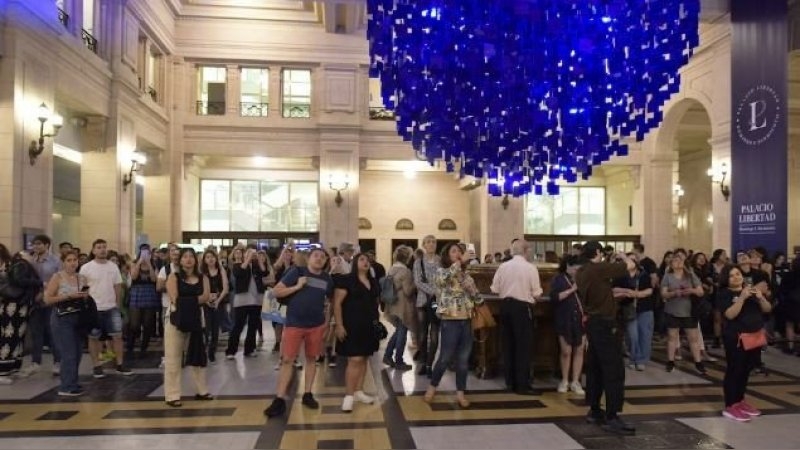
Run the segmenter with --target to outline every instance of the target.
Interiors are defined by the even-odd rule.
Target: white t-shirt
[[[166,290],[162,293],[162,308],[169,308],[171,303],[169,296]],[[168,277],[166,271],[165,267],[161,268],[157,276],[157,279],[166,281]],[[179,269],[178,264],[170,263],[171,267],[171,273],[176,273]]]
[[[92,260],[81,267],[80,274],[84,276],[89,287],[89,294],[95,301],[98,311],[106,311],[118,307],[115,288],[115,285],[121,285],[123,281],[118,266],[111,262],[100,263],[95,260]]]

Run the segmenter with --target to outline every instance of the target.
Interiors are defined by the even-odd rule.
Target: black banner
[[[787,251],[787,223],[788,217],[787,194],[788,186],[787,182],[788,52],[788,7],[787,0],[731,0],[732,37],[732,78],[731,163],[732,251],[744,250],[763,245],[769,251]]]

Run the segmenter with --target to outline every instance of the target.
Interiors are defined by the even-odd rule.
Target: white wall
[[[359,206],[359,217],[365,217],[370,220],[373,226],[372,230],[359,230],[359,239],[376,239],[376,250],[378,260],[385,263],[391,260],[391,239],[414,239],[421,240],[424,235],[432,234],[441,239],[451,239],[466,240],[469,236],[470,212],[469,195],[458,189],[458,183],[451,174],[428,172],[418,173],[415,179],[409,181],[399,172],[362,171],[360,177]],[[410,219],[414,224],[414,231],[396,231],[395,224],[402,218]],[[438,223],[445,218],[452,219],[456,224],[457,231],[438,231]]]
[[[192,172],[187,171],[182,184],[182,189],[183,201],[181,207],[183,212],[182,217],[182,229],[185,231],[199,231],[200,188],[199,177]]]

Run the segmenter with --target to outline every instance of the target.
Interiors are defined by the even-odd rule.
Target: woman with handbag
[[[170,274],[167,283],[167,292],[170,299],[169,316],[165,323],[164,349],[165,353],[164,388],[166,405],[173,407],[181,407],[181,392],[182,366],[188,366],[196,387],[195,400],[208,401],[214,398],[209,392],[206,381],[207,351],[205,347],[201,306],[206,304],[210,296],[210,282],[200,271],[196,252],[191,248],[184,248],[180,250],[179,270]]]
[[[440,352],[432,371],[430,384],[424,396],[424,400],[429,403],[433,400],[438,386],[451,360],[456,359],[456,401],[461,408],[468,408],[471,404],[465,397],[469,358],[473,342],[472,318],[474,306],[482,302],[473,278],[465,272],[467,262],[461,249],[457,243],[450,243],[443,248],[441,255],[441,266],[438,270],[434,280],[438,305],[436,314],[441,320]]]
[[[78,253],[71,250],[61,255],[62,270],[51,277],[44,294],[44,301],[49,305],[55,305],[54,312],[51,317],[51,327],[57,344],[61,353],[60,386],[58,392],[58,396],[79,396],[85,392],[79,384],[79,367],[83,351],[83,341],[88,330],[81,325],[81,316],[89,298],[88,289],[83,288],[87,285],[85,277],[77,273],[78,265]]]
[[[650,361],[651,353],[654,322],[653,312],[654,304],[652,297],[653,292],[650,275],[637,265],[628,270],[627,276],[615,281],[615,297],[620,298],[620,309],[624,323],[625,330],[626,344],[629,351],[629,363],[628,368],[644,372],[646,363]],[[626,255],[632,260],[636,262],[636,256],[633,252]]]
[[[574,280],[575,274],[580,266],[580,262],[577,256],[571,255],[563,258],[559,265],[558,273],[553,279],[550,285],[550,298],[554,303],[554,322],[555,330],[559,340],[560,354],[560,364],[562,379],[557,388],[557,392],[566,393],[571,390],[574,394],[585,395],[580,379],[582,374],[586,344],[586,339],[583,321],[583,309],[577,294],[577,286]],[[570,366],[573,380],[570,384]]]
[[[751,417],[759,416],[761,412],[749,404],[744,399],[750,372],[758,365],[762,347],[768,344],[764,327],[764,315],[772,310],[772,305],[761,290],[751,285],[745,284],[742,270],[737,266],[729,266],[724,269],[720,276],[720,288],[717,299],[719,308],[726,318],[723,329],[723,340],[727,362],[725,376],[723,381],[725,408],[722,415],[730,419],[741,422],[749,421]]]
[[[380,289],[377,281],[370,274],[371,265],[367,254],[359,253],[353,259],[353,267],[350,273],[334,277],[335,287],[333,309],[336,323],[335,334],[338,341],[336,354],[347,357],[346,382],[346,393],[341,408],[343,412],[352,412],[354,400],[366,404],[374,403],[374,397],[363,392],[363,388],[368,358],[379,349],[379,337],[376,332],[376,322],[379,323],[378,304]]]

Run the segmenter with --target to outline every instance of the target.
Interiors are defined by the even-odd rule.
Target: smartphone
[[[467,252],[475,253],[475,245],[472,243],[468,243],[467,242],[466,247]]]

